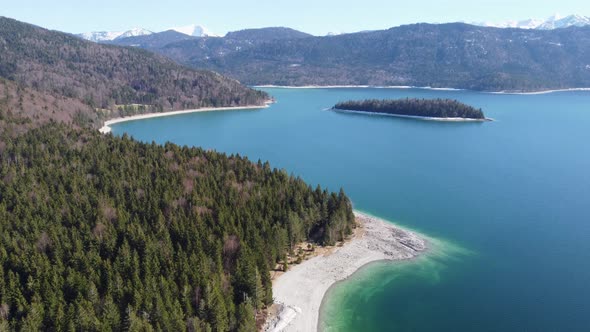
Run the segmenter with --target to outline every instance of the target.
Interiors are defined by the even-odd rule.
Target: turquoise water
[[[300,176],[313,185],[320,184],[334,190],[344,187],[358,209],[412,228],[439,240],[429,255],[410,262],[372,264],[331,289],[322,309],[322,326],[329,331],[590,331],[590,92],[568,92],[538,95],[498,95],[464,91],[434,91],[414,89],[266,89],[278,100],[270,109],[199,113],[123,123],[112,126],[115,134],[128,133],[140,140],[163,143],[167,141],[244,155],[255,161],[260,158]],[[453,98],[483,109],[487,116],[498,120],[490,123],[444,123],[330,112],[323,110],[341,100],[361,98],[396,98],[401,97],[430,97]]]

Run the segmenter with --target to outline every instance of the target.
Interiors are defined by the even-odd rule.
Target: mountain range
[[[231,32],[222,37],[208,36],[205,28],[195,25],[150,34],[138,29],[116,36],[110,34],[101,42],[144,49],[167,57],[184,66],[216,71],[250,85],[395,85],[445,87],[492,91],[525,91],[585,87],[590,86],[590,26],[584,26],[590,19],[582,16],[571,15],[566,17],[554,16],[541,22],[536,20],[498,26],[517,26],[522,27],[501,29],[461,23],[407,25],[379,31],[371,31],[319,37],[285,27],[275,27]]]
[[[571,27],[551,30],[533,29],[502,29],[457,23],[444,24],[415,24],[378,31],[370,31],[332,36],[317,37],[287,28],[273,28],[253,29],[230,33],[224,37],[206,38],[181,38],[177,35],[174,40],[168,40],[168,33],[117,39],[112,44],[140,47],[163,55],[179,63],[196,68],[205,68],[219,72],[250,85],[391,85],[445,87],[492,91],[524,91],[584,87],[590,87],[590,27]]]
[[[77,34],[77,36],[90,41],[97,42],[108,42],[124,38],[150,35],[155,33],[155,32],[142,28],[134,28],[126,31],[102,31],[88,32]],[[192,25],[182,26],[167,29],[164,31],[170,31],[170,30],[178,32],[188,36],[199,37],[217,37],[217,36],[204,27],[193,23]]]
[[[534,29],[549,30],[574,26],[582,27],[590,24],[590,17],[586,16],[576,15],[563,16],[556,14],[546,19],[529,19],[518,21],[509,21],[497,23],[489,22],[469,22],[469,24],[488,27],[507,28]],[[107,42],[129,37],[143,36],[158,33],[142,28],[134,28],[126,31],[107,31],[89,32],[77,34],[80,38],[96,42]],[[171,30],[190,36],[197,37],[219,37],[219,35],[212,33],[206,28],[200,25],[193,24],[191,25],[170,28],[160,32]],[[335,33],[331,32],[327,36],[339,35],[343,33]],[[257,29],[247,29],[251,31]]]

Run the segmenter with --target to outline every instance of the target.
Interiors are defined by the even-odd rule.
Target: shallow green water
[[[590,92],[572,92],[537,95],[497,95],[463,91],[433,91],[413,89],[323,89],[301,90],[267,89],[278,101],[271,108],[257,111],[199,113],[123,123],[113,126],[114,134],[126,132],[141,140],[203,146],[221,151],[246,155],[252,160],[263,159],[302,177],[314,185],[319,183],[334,190],[344,187],[357,208],[422,232],[439,240],[430,254],[413,261],[371,265],[331,289],[322,311],[322,325],[329,331],[590,331]],[[498,121],[490,123],[442,123],[383,117],[336,113],[323,110],[340,100],[360,98],[396,98],[400,97],[432,97],[453,98],[484,109],[486,115]]]
[[[431,306],[428,296],[416,292],[416,283],[419,283],[419,288],[424,289],[437,286],[443,277],[450,272],[446,270],[449,262],[456,262],[474,254],[467,250],[449,242],[428,238],[430,250],[428,253],[410,261],[397,262],[393,264],[388,262],[377,262],[366,266],[349,279],[332,287],[324,300],[320,325],[322,331],[366,330],[371,331],[396,330],[420,330],[432,324],[429,322],[422,322],[421,312]],[[378,317],[383,312],[398,316],[399,318],[384,321]],[[384,302],[374,303],[375,299],[383,298],[384,293],[394,293]],[[405,297],[413,296],[413,308],[408,306]],[[367,310],[366,306],[372,307],[377,310]]]

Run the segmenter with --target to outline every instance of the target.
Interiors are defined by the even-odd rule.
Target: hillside
[[[99,110],[102,117],[118,116],[119,105],[134,104],[141,104],[143,112],[198,108],[208,106],[227,106],[262,105],[267,98],[267,94],[244,87],[235,80],[228,79],[214,72],[190,69],[181,66],[163,57],[135,48],[125,48],[88,42],[67,34],[48,30],[14,20],[0,17],[0,77],[16,83],[21,87],[59,98],[67,98],[81,101],[95,111]],[[88,113],[87,116],[91,118],[97,114]]]
[[[178,62],[198,68],[206,68],[218,71],[251,85],[273,84],[278,85],[398,85],[446,87],[491,91],[527,91],[581,87],[590,87],[590,27],[573,27],[546,31],[540,30],[506,29],[480,27],[460,23],[448,24],[417,24],[398,27],[387,30],[357,33],[326,37],[314,37],[290,39],[278,39],[250,44],[233,44],[224,38],[216,42],[192,41],[173,43],[152,51],[168,56]]]
[[[71,98],[55,96],[28,88],[20,86],[13,82],[0,78],[0,109],[6,112],[0,120],[0,131],[4,133],[6,137],[15,137],[19,134],[43,124],[53,121],[58,122],[71,123],[81,127],[90,125],[98,120],[99,114],[89,106],[79,100]],[[9,119],[18,120],[18,126],[14,122],[10,125],[6,124]]]

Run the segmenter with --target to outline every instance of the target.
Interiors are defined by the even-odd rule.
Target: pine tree
[[[32,302],[27,311],[26,317],[23,321],[22,330],[25,331],[39,331],[43,330],[44,307],[39,296],[35,296]]]
[[[254,309],[250,301],[245,301],[238,306],[237,315],[238,326],[236,330],[239,332],[253,332],[257,331],[256,326],[256,322],[255,318]]]

